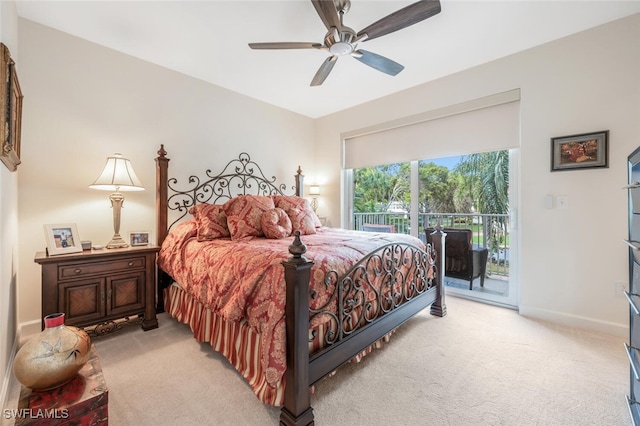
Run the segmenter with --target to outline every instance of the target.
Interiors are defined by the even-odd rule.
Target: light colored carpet
[[[629,384],[628,362],[620,338],[590,333],[523,318],[515,311],[448,296],[448,314],[445,318],[430,317],[427,309],[400,328],[389,343],[359,363],[345,365],[334,375],[320,381],[311,400],[317,425],[599,425],[631,425],[625,399]],[[208,345],[196,342],[188,327],[162,314],[159,328],[148,332],[132,327],[110,336],[94,339],[109,389],[109,419],[111,425],[274,425],[278,424],[279,410],[260,403],[240,375]]]

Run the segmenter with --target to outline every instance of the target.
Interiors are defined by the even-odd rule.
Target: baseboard
[[[4,377],[2,379],[2,386],[0,389],[0,401],[2,407],[7,407],[11,401],[9,401],[11,385],[18,382],[13,380],[13,365],[16,353],[20,347],[29,337],[38,333],[42,330],[41,321],[37,320],[28,322],[20,323],[17,328],[16,333]]]
[[[18,325],[18,335],[22,338],[26,339],[32,335],[36,334],[42,331],[42,320],[32,320],[34,321],[23,322]]]
[[[523,316],[581,329],[587,331],[591,331],[625,338],[626,340],[629,336],[629,328],[628,324],[616,323],[607,321],[597,320],[592,318],[569,314],[540,308],[523,306],[519,306],[519,313]]]
[[[9,403],[8,399],[9,395],[9,387],[12,381],[13,373],[13,365],[15,357],[19,347],[20,341],[20,336],[19,329],[15,336],[10,355],[2,382],[2,386],[0,389],[0,402],[2,407],[8,407]]]

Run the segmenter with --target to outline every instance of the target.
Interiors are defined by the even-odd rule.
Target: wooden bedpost
[[[157,245],[161,246],[168,232],[168,213],[167,209],[168,185],[168,168],[169,158],[165,157],[167,153],[164,149],[164,145],[162,144],[157,152],[158,156],[156,160],[156,231]],[[163,291],[165,286],[163,284],[168,278],[167,274],[157,268],[157,280],[156,313],[164,312],[164,299]]]
[[[299,165],[296,175],[294,176],[295,180],[295,195],[301,197],[303,197],[304,188],[303,184],[304,178],[304,174],[303,176],[301,168]]]
[[[285,375],[284,405],[281,410],[280,425],[292,426],[313,425],[314,421],[313,411],[310,405],[309,360],[308,342],[309,338],[309,294],[310,272],[314,263],[305,259],[306,246],[300,241],[300,232],[296,230],[294,242],[289,246],[290,258],[282,263],[285,269],[286,293],[286,348],[287,368]]]
[[[431,315],[443,317],[447,314],[445,301],[444,282],[445,260],[445,242],[447,234],[443,232],[441,224],[438,222],[433,233],[430,235],[433,246],[432,247],[436,253],[436,269],[437,273],[436,294],[434,303],[431,305],[430,312]]]

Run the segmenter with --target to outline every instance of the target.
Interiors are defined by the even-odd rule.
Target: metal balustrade
[[[424,242],[426,238],[424,229],[428,227],[434,227],[439,223],[444,228],[472,229],[473,235],[473,243],[480,247],[485,247],[489,249],[489,253],[487,265],[487,273],[507,277],[509,273],[509,214],[455,213],[419,213],[419,221],[418,237]],[[354,213],[354,229],[362,230],[364,224],[394,225],[396,233],[410,234],[410,213],[398,213],[383,212],[379,213]]]

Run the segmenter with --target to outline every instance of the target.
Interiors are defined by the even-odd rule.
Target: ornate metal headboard
[[[299,166],[295,178],[295,184],[289,188],[293,193],[288,193],[287,184],[277,184],[275,175],[268,179],[258,164],[251,160],[250,155],[242,152],[237,159],[229,161],[219,174],[213,174],[210,168],[206,170],[203,178],[193,175],[188,178],[188,185],[186,189],[180,189],[176,178],[168,179],[168,164],[169,160],[162,144],[156,159],[156,191],[157,227],[158,245],[161,245],[169,229],[187,215],[190,208],[199,203],[223,204],[227,200],[239,195],[295,195],[302,196],[304,176]],[[169,222],[169,215],[171,211],[176,212],[178,217]]]

